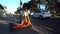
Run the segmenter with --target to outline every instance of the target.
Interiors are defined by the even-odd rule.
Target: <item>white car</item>
[[[51,17],[52,13],[51,15],[50,11],[46,12],[48,11],[42,11],[44,12],[40,11],[42,12],[38,11],[37,12],[33,14],[33,17],[43,18],[47,18]]]

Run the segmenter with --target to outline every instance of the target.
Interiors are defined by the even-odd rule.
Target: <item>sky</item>
[[[10,13],[10,11],[13,15],[14,13],[20,5],[20,0],[0,0],[0,4],[2,4],[2,5],[7,7],[6,11],[7,9],[7,13]],[[23,4],[31,0],[22,0],[22,2]]]

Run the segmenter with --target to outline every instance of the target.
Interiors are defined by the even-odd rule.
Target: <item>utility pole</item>
[[[20,9],[23,8],[22,5],[22,0],[20,0]]]
[[[20,0],[20,10],[21,12],[23,7],[22,4],[22,0]],[[20,11],[20,24],[22,20],[22,15]]]

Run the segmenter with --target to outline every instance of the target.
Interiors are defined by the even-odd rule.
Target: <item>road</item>
[[[40,30],[38,27],[34,26],[32,26],[32,28],[20,29],[13,32],[10,32],[8,26],[8,24],[0,24],[0,34],[49,34],[47,33],[51,34],[51,33],[47,31],[43,31],[42,27]]]
[[[53,24],[56,24],[56,23],[53,23],[56,21],[57,22],[58,20],[57,18],[57,21],[56,20],[54,17],[54,19],[43,20],[41,19],[31,18],[31,21],[33,25],[32,28],[20,29],[13,32],[10,32],[9,29],[9,24],[8,24],[11,20],[12,24],[14,22],[16,22],[19,20],[16,21],[15,18],[7,17],[9,18],[8,20],[5,16],[4,20],[8,21],[10,21],[5,24],[0,24],[0,34],[54,34],[53,33],[56,34],[53,32],[57,32],[54,30],[56,29],[55,26],[58,27],[56,26],[60,27],[57,25],[57,26]],[[6,18],[6,19],[5,20],[5,18]],[[52,32],[52,33],[51,33],[51,32]]]
[[[46,19],[40,19],[36,18],[38,19],[34,18],[34,20],[32,19],[33,20],[33,24],[37,26],[44,28],[44,29],[54,33],[55,34],[60,34],[60,18],[56,18]],[[34,23],[35,23],[36,24],[34,24]]]

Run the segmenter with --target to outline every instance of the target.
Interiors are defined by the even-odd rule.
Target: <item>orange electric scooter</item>
[[[10,28],[14,29],[25,28],[33,26],[32,25],[29,17],[28,15],[26,19],[26,16],[24,16],[24,23],[22,24],[16,24]],[[28,14],[27,10],[26,13]]]
[[[29,17],[29,15],[27,20],[25,19],[23,24],[17,24],[12,28],[15,29],[22,28],[26,28],[32,26],[32,25],[30,21]],[[26,17],[25,16],[25,18],[26,18]]]

